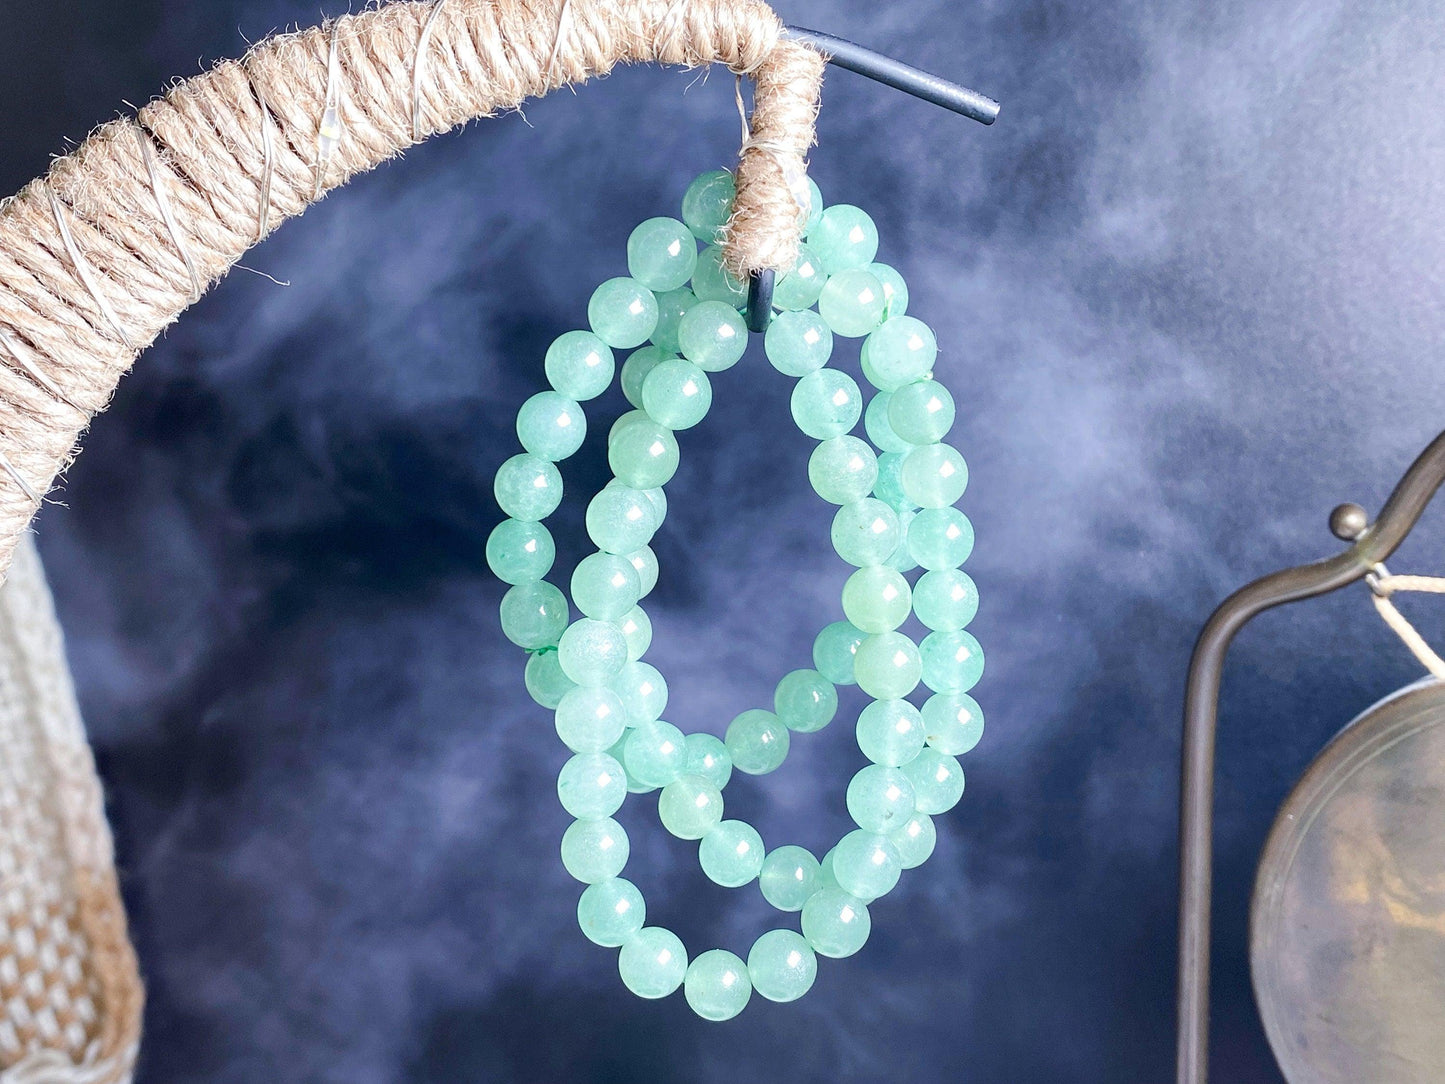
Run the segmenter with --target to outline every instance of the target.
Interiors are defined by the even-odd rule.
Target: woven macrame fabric
[[[36,550],[28,536],[18,548],[11,573],[0,594],[0,1084],[110,1084],[130,1079],[138,1044],[142,991],[114,871],[112,843],[93,759],[85,736],[51,598]]]

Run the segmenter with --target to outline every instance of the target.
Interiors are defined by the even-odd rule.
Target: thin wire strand
[[[105,318],[127,349],[135,351],[136,347],[123,328],[110,303],[99,289],[89,265],[80,252],[71,233],[62,204],[53,189],[47,183],[46,188],[53,215],[57,224],[63,244],[78,275]]]
[[[319,198],[323,190],[326,170],[343,134],[343,127],[340,116],[339,43],[339,34],[342,18],[333,21],[331,28],[323,114],[319,122],[317,139],[318,157],[313,199]]]
[[[549,79],[555,77],[557,61],[559,57],[564,34],[564,28],[571,5],[571,0],[562,0],[558,13],[553,44],[550,55],[547,68]]]
[[[251,85],[261,111],[262,147],[263,159],[258,211],[257,242],[263,240],[268,232],[274,170],[275,146],[274,119],[265,95],[252,79]]]
[[[138,124],[133,128],[142,151],[143,160],[162,220],[185,265],[192,284],[191,302],[198,300],[203,292],[202,282],[190,253],[183,240],[179,226],[174,216],[157,168],[151,136]]]
[[[447,0],[435,0],[419,35],[413,74],[413,107],[412,128],[413,140],[418,143],[424,138],[423,125],[423,105],[422,90],[429,45],[435,23]]]
[[[0,328],[0,345],[3,345],[7,354],[29,378],[58,400],[83,414],[89,413],[68,397],[56,386],[32,362],[27,359],[20,348],[16,339],[8,330]]]
[[[42,499],[4,455],[0,453],[0,466],[20,488],[32,503],[40,504]]]

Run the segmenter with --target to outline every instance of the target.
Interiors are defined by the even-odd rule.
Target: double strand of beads
[[[628,242],[629,275],[599,285],[588,306],[590,330],[567,332],[552,343],[544,362],[551,389],[532,396],[518,412],[517,430],[524,451],[498,469],[495,492],[506,518],[487,540],[487,561],[509,588],[500,606],[504,634],[530,653],[524,678],[534,700],[555,712],[556,733],[574,754],[558,774],[558,798],[576,820],[562,838],[562,859],[569,874],[587,885],[577,906],[580,928],[596,944],[618,949],[624,984],[642,998],[664,997],[683,985],[689,1005],[705,1019],[728,1019],[744,1009],[753,990],[773,1001],[794,1001],[815,981],[818,954],[841,958],[859,951],[871,930],[868,906],[932,853],[936,837],[932,817],[954,807],[965,785],[958,761],[982,736],[983,716],[969,692],[983,672],[983,652],[966,628],[977,610],[977,589],[960,567],[973,549],[973,527],[954,506],[968,482],[964,459],[943,440],[955,421],[954,399],[932,376],[937,344],[929,327],[907,314],[908,288],[896,270],[874,261],[879,239],[871,219],[855,206],[824,207],[816,185],[797,265],[778,282],[764,350],[774,367],[797,380],[790,403],[798,428],[819,442],[807,465],[812,488],[833,505],[832,544],[854,570],[842,589],[843,620],[826,626],[813,643],[813,668],[794,670],[777,683],[772,710],[746,710],[729,724],[724,741],[665,722],[667,681],[644,659],[652,627],[640,603],[657,583],[658,563],[648,544],[667,514],[664,488],[679,464],[678,432],[701,422],[713,400],[709,375],[735,366],[746,348],[745,289],[724,267],[717,233],[731,211],[733,176],[718,170],[698,177],[684,196],[681,221],[657,217],[639,225]],[[628,794],[655,791],[661,823],[678,838],[699,841],[699,863],[712,881],[730,888],[758,881],[764,898],[782,913],[800,913],[800,931],[776,928],[757,938],[746,959],[718,948],[690,958],[672,931],[646,926],[644,897],[623,874],[629,837],[613,818]],[[847,786],[847,807],[857,826],[820,860],[799,845],[767,849],[755,828],[724,817],[723,791],[735,770],[764,775],[784,763],[794,734],[821,731],[837,714],[837,686],[856,683],[873,700],[856,720],[857,743],[869,762]],[[576,621],[561,590],[544,580],[556,554],[544,521],[559,505],[563,486],[555,463],[579,449],[587,426],[581,403],[602,394],[614,379],[617,349],[631,351],[619,372],[623,393],[635,409],[618,419],[608,437],[608,458],[615,478],[589,502],[585,526],[598,551],[579,562],[569,582]],[[827,367],[835,336],[862,338],[862,372],[876,390],[864,411],[862,391],[848,374]],[[912,612],[929,632],[919,645],[898,629]],[[920,710],[906,700],[921,682],[931,692]],[[851,435],[861,419],[871,444]]]

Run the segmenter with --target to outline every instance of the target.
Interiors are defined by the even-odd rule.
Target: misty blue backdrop
[[[501,637],[483,543],[498,518],[490,476],[515,449],[514,409],[543,383],[541,356],[552,336],[582,324],[592,286],[621,272],[632,225],[675,208],[692,175],[731,163],[738,141],[732,77],[637,68],[430,142],[331,197],[253,252],[235,272],[138,361],[38,527],[106,788],[127,903],[149,993],[139,1082],[519,1082],[1148,1081],[1172,1073],[1178,718],[1187,653],[1200,623],[1227,591],[1268,570],[1335,551],[1325,513],[1346,498],[1373,508],[1445,419],[1441,225],[1445,218],[1445,15],[1434,2],[1034,0],[779,1],[784,18],[863,41],[996,95],[1005,111],[991,130],[840,72],[829,74],[812,171],[828,200],[866,207],[942,346],[938,371],[961,403],[956,435],[974,474],[962,506],[975,522],[987,732],[932,861],[874,907],[874,937],[855,958],[823,962],[814,992],[788,1007],[757,1002],[725,1026],[698,1022],[680,998],[647,1004],[623,992],[611,953],[583,940],[556,847],[567,820],[552,791],[565,751],[521,684],[521,654]],[[738,710],[767,703],[780,674],[808,663],[812,632],[837,616],[842,578],[779,377],[756,350],[716,382],[715,412],[685,438],[650,611],[676,723],[719,733]],[[1418,674],[1359,590],[1262,618],[1237,645],[1227,677],[1220,747],[1213,1058],[1221,1081],[1279,1084],[1249,993],[1245,925],[1253,865],[1278,803],[1315,751],[1354,714]],[[14,191],[98,122],[280,26],[320,20],[312,0],[57,0],[8,6],[0,49],[0,193]],[[770,919],[755,886],[732,894],[705,883],[688,846],[664,839],[640,801],[626,818],[651,919],[677,928],[689,945],[744,949]],[[783,771],[729,789],[729,810],[821,852],[848,826],[841,789],[860,761],[846,719],[798,745]],[[1432,512],[1394,570],[1442,572],[1445,517]],[[605,481],[595,438],[563,471],[575,495]],[[581,505],[570,500],[556,521],[564,569],[582,552]],[[1437,609],[1414,607],[1428,636],[1445,634]],[[623,407],[604,399],[594,435]]]

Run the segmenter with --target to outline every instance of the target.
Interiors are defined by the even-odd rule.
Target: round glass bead
[[[604,947],[619,947],[625,944],[640,930],[645,919],[645,903],[639,891],[631,882],[621,878],[593,883],[582,893],[577,910],[579,927],[588,939]]]
[[[931,856],[936,844],[936,828],[928,815],[916,812],[906,823],[889,833],[889,838],[899,853],[901,868],[906,870],[915,868],[921,865]]]
[[[803,908],[801,922],[803,935],[816,953],[832,958],[845,958],[858,952],[867,940],[871,927],[871,920],[866,903],[837,887],[823,887],[809,899]]]
[[[783,312],[773,318],[764,336],[764,351],[773,367],[786,376],[802,377],[823,367],[830,358],[833,347],[833,333],[819,315],[809,310],[794,312]]]
[[[900,543],[884,563],[901,573],[909,573],[918,567],[907,545],[907,536],[916,512],[910,508],[899,512],[900,532]]]
[[[712,390],[707,375],[693,362],[679,358],[673,358],[662,362],[653,368],[644,382],[642,392],[643,408],[655,421],[671,430],[688,429],[700,422],[706,415],[712,403]]]
[[[665,709],[668,698],[668,687],[661,673],[650,664],[640,661],[630,661],[621,668],[610,684],[610,688],[619,698],[623,706],[625,726],[633,727],[659,719]]]
[[[714,170],[702,174],[693,181],[685,192],[682,203],[682,217],[695,237],[708,245],[720,240],[719,232],[731,215],[736,183],[732,173],[725,170]]]
[[[890,319],[905,315],[909,300],[909,292],[905,281],[899,272],[890,265],[876,262],[869,265],[867,269],[882,283],[887,301],[885,318]]]
[[[686,285],[692,276],[697,261],[697,242],[689,227],[672,218],[658,217],[643,221],[633,231],[627,243],[628,271],[633,278],[651,290],[660,292],[673,290]]]
[[[559,703],[555,713],[555,727],[560,738],[568,748],[577,753],[605,752],[621,738],[626,727],[626,716],[622,700],[613,692],[607,688],[579,686],[568,692]]]
[[[629,730],[620,741],[607,750],[607,755],[611,756],[622,766],[627,786],[627,792],[633,794],[647,793],[659,788],[641,782],[632,777],[626,770],[626,766],[623,761],[626,743],[631,732]]]
[[[556,391],[576,401],[587,401],[601,394],[611,385],[615,371],[615,359],[611,348],[593,333],[579,330],[565,333],[557,338],[548,348],[544,361],[544,372]]]
[[[644,416],[617,431],[608,448],[608,462],[617,478],[625,485],[637,489],[648,489],[665,485],[675,473],[680,461],[680,453],[676,438],[670,429]]]
[[[833,275],[852,269],[863,269],[873,262],[879,243],[878,231],[871,218],[858,207],[846,204],[838,204],[825,209],[818,225],[809,234],[809,243],[816,252],[828,274]]]
[[[983,736],[984,717],[976,701],[969,695],[962,693],[939,693],[929,698],[921,709],[927,744],[939,753],[951,756],[960,756],[972,750]]]
[[[886,301],[882,285],[870,272],[862,269],[855,269],[833,274],[824,285],[818,301],[818,312],[836,334],[851,338],[861,338],[875,331],[883,320]]]
[[[687,968],[684,989],[688,1004],[698,1016],[711,1021],[724,1021],[737,1016],[746,1006],[751,996],[752,988],[745,963],[735,954],[718,948],[700,954]]]
[[[798,258],[792,270],[778,277],[775,283],[773,305],[784,312],[806,310],[817,302],[827,279],[820,260],[811,247],[800,242]]]
[[[922,666],[919,650],[909,638],[895,631],[868,636],[858,647],[855,659],[855,675],[860,688],[870,696],[879,700],[903,698],[916,687],[921,676]]]
[[[867,831],[886,834],[903,825],[915,813],[913,789],[907,777],[898,768],[871,764],[855,774],[847,789],[846,802],[849,813],[860,828]]]
[[[842,604],[845,615],[852,625],[867,633],[883,633],[896,629],[907,619],[911,608],[911,593],[908,583],[900,573],[886,566],[873,566],[858,569],[846,580],[842,594]]]
[[[737,770],[754,775],[767,774],[777,769],[786,758],[789,746],[789,733],[786,727],[774,713],[754,708],[739,714],[729,725],[726,732],[725,744]]]
[[[635,606],[617,621],[627,643],[627,655],[629,662],[641,659],[651,645],[653,631],[651,622],[646,613],[640,606]]]
[[[665,521],[667,513],[667,500],[664,489],[659,486],[641,491],[653,508],[654,514],[654,528],[658,527]],[[608,485],[618,485],[622,484],[615,480]]]
[[[825,207],[822,194],[816,182],[808,177],[809,205],[807,216],[802,228],[802,232],[805,237],[820,224]]]
[[[747,327],[735,307],[726,301],[714,300],[703,300],[692,306],[683,318],[679,327],[680,349],[684,356],[703,370],[709,372],[723,371],[730,368],[740,360],[747,347]]]
[[[767,932],[757,939],[749,953],[747,964],[749,977],[755,990],[769,1000],[782,1003],[794,1001],[803,996],[813,985],[817,972],[817,961],[814,951],[800,934],[790,930],[777,929]]]
[[[876,497],[899,513],[911,510],[916,506],[904,492],[902,480],[902,469],[907,453],[888,452],[878,456],[878,475],[873,492]]]
[[[876,480],[878,468],[876,456],[866,442],[849,434],[822,441],[810,456],[808,467],[809,479],[816,493],[826,501],[840,505],[850,504],[869,495]]]
[[[800,669],[791,672],[780,680],[775,690],[774,701],[775,714],[789,730],[802,733],[811,733],[821,730],[831,722],[838,708],[838,697],[835,685],[816,670]]]
[[[507,459],[498,470],[494,484],[495,497],[503,512],[511,518],[527,521],[541,521],[555,511],[562,497],[563,485],[560,474],[553,462],[525,452]]]
[[[561,591],[553,585],[543,580],[511,587],[503,597],[500,608],[500,622],[505,636],[516,645],[530,651],[555,646],[565,634],[569,614],[567,601]]]
[[[759,874],[759,885],[765,900],[774,907],[785,912],[801,911],[807,901],[820,886],[818,860],[804,848],[790,845],[778,848],[767,854]]]
[[[579,820],[598,820],[611,817],[620,807],[627,793],[626,780],[622,766],[612,757],[604,753],[575,754],[562,768],[558,777],[557,790],[560,801],[566,811]]]
[[[513,585],[538,581],[550,570],[555,558],[555,545],[549,530],[539,522],[514,520],[509,518],[498,524],[489,535],[486,545],[486,559],[494,574],[505,583]]]
[[[684,288],[665,292],[656,295],[659,310],[658,321],[650,340],[654,345],[670,354],[677,354],[680,349],[678,334],[681,320],[697,299],[690,289]]]
[[[685,769],[687,757],[685,737],[677,727],[665,721],[654,720],[641,723],[629,731],[624,742],[622,762],[631,778],[648,787],[665,787],[679,778]]]
[[[827,625],[815,639],[813,650],[814,664],[819,673],[835,685],[851,685],[856,683],[855,668],[858,648],[867,635],[844,620]]]
[[[955,508],[946,507],[921,510],[908,528],[907,542],[911,555],[924,569],[941,570],[955,568],[964,563],[971,554],[974,543],[974,533],[971,523],[964,514]]]
[[[965,785],[964,773],[958,761],[931,748],[925,748],[916,758],[901,769],[913,785],[916,811],[929,815],[942,814],[953,808],[961,798]]]
[[[840,888],[859,899],[870,901],[885,895],[896,886],[901,870],[900,857],[896,848],[884,835],[860,829],[844,836],[835,849],[833,857],[833,872]]]
[[[520,442],[527,452],[548,460],[557,461],[568,458],[581,446],[586,430],[586,418],[577,402],[555,391],[544,391],[533,395],[523,403],[517,415],[516,428]]]
[[[677,357],[674,351],[658,346],[646,346],[631,353],[623,364],[620,379],[621,388],[626,399],[639,411],[643,408],[642,392],[646,379],[657,366],[665,361]]]
[[[952,395],[943,385],[929,378],[905,384],[892,393],[888,407],[888,420],[893,431],[902,439],[911,444],[924,445],[939,441],[949,432],[955,420],[956,408]]]
[[[676,991],[682,984],[688,969],[686,953],[682,942],[671,932],[660,927],[643,927],[624,943],[619,954],[619,973],[625,985],[637,996],[648,999],[663,998]]]
[[[903,491],[909,500],[924,508],[941,508],[954,504],[962,495],[967,486],[968,472],[962,456],[953,448],[944,444],[933,444],[914,448],[904,459],[901,472]]]
[[[588,303],[588,318],[592,331],[609,346],[618,349],[630,349],[639,346],[648,340],[655,328],[658,316],[657,302],[652,292],[640,282],[630,278],[615,278],[606,281],[597,287]]]
[[[860,389],[852,377],[836,369],[825,368],[813,372],[801,378],[794,387],[791,398],[791,411],[798,428],[808,436],[821,440],[845,434],[855,427],[861,415],[862,406]]]
[[[649,546],[642,546],[626,555],[626,559],[632,564],[639,577],[640,598],[644,598],[651,593],[657,582],[659,571],[658,561],[654,552]]]
[[[571,624],[561,635],[558,645],[559,660],[565,674],[580,686],[596,686],[605,685],[618,674],[627,661],[627,644],[621,631],[613,622],[582,618]]]
[[[876,392],[869,401],[864,414],[865,431],[872,442],[882,452],[901,452],[910,450],[911,445],[894,431],[889,418],[889,411],[892,395],[887,392]]]
[[[538,651],[530,654],[525,669],[525,685],[533,700],[543,707],[553,711],[558,706],[566,693],[577,686],[562,672],[556,651]]]
[[[922,663],[922,681],[934,692],[965,693],[975,686],[983,673],[985,661],[981,647],[975,637],[965,631],[931,632],[919,646]]]
[[[872,701],[860,714],[856,726],[856,736],[859,747],[866,757],[875,764],[896,768],[912,760],[924,747],[926,735],[925,720],[916,707],[901,699]]]
[[[561,844],[561,855],[564,867],[575,880],[588,884],[615,879],[625,866],[629,855],[629,840],[623,827],[611,818],[576,822],[564,833]]]
[[[976,615],[979,602],[978,591],[971,577],[960,571],[951,568],[927,572],[918,581],[913,590],[913,608],[921,623],[931,630],[940,631],[963,630]]]
[[[725,266],[723,250],[717,246],[709,246],[700,254],[692,282],[692,291],[699,301],[713,301],[722,302],[736,309],[745,305],[747,296],[747,285],[739,281]]]
[[[865,377],[878,389],[892,392],[910,383],[924,379],[932,370],[937,356],[937,343],[933,332],[927,325],[913,317],[899,316],[888,320],[869,335],[862,363]]]
[[[758,832],[747,823],[739,820],[723,820],[702,837],[699,849],[699,861],[704,874],[715,883],[728,888],[740,887],[750,882],[759,875],[764,859],[763,842]]]
[[[571,595],[573,602],[586,617],[615,622],[636,605],[640,597],[641,589],[636,570],[626,557],[603,553],[597,553],[587,556],[576,566],[571,579]]]
[[[603,552],[623,555],[639,549],[651,540],[656,524],[655,506],[641,491],[625,486],[610,486],[598,492],[589,503],[586,515],[586,525],[589,538]]]
[[[677,838],[691,840],[704,839],[720,824],[724,808],[724,801],[720,790],[702,776],[683,774],[666,784],[661,791],[658,804],[659,818],[666,830]],[[685,765],[687,753],[684,739],[680,746],[682,752],[681,763]]]
[[[698,776],[706,780],[720,791],[728,784],[732,773],[732,760],[724,743],[712,734],[694,733],[686,736],[687,759],[685,770],[686,774]]]
[[[881,501],[871,498],[865,498],[851,504],[842,506],[834,517],[830,533],[833,548],[845,562],[861,568],[883,563],[896,549],[902,537],[899,518],[896,512]]]

